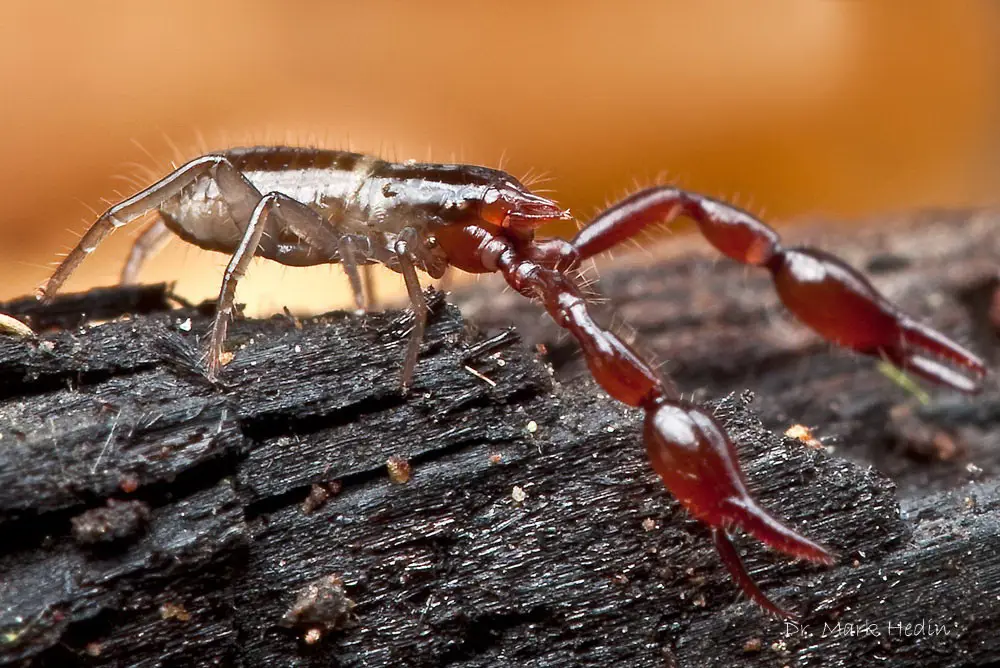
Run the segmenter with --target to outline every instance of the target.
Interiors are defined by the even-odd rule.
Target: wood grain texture
[[[135,293],[107,291],[79,300],[68,315],[98,301],[108,322],[43,333],[35,343],[0,337],[0,663],[33,665],[654,666],[975,666],[1000,660],[1000,484],[1000,397],[995,382],[972,400],[938,392],[922,407],[863,360],[833,352],[781,316],[766,280],[707,257],[687,257],[605,272],[600,287],[683,386],[710,402],[736,438],[751,485],[766,507],[840,554],[838,565],[826,569],[797,564],[740,539],[749,567],[769,594],[803,612],[807,633],[796,634],[739,598],[714,554],[707,533],[670,498],[646,463],[636,413],[606,398],[577,369],[578,359],[530,305],[483,284],[456,297],[468,319],[438,298],[412,394],[400,397],[396,385],[409,321],[404,313],[237,320],[230,336],[235,356],[217,387],[200,376],[198,338],[211,324],[203,309],[167,309],[166,292],[147,314],[115,318],[134,309]],[[995,362],[999,347],[985,308],[996,286],[996,218],[962,213],[963,234],[939,239],[942,222],[933,217],[897,223],[899,232],[825,243],[874,273],[879,287]],[[332,575],[342,578],[352,620],[336,619],[317,644],[304,642],[306,629],[282,623],[307,585]],[[555,369],[518,341],[470,360],[479,332],[513,319],[530,342],[544,343]],[[813,448],[780,434],[793,423],[804,423],[833,448]],[[413,476],[406,484],[391,483],[385,463],[392,454],[410,460]],[[888,624],[923,621],[948,630],[937,635],[894,633]],[[837,624],[874,625],[880,635],[837,636]],[[943,433],[958,450],[941,458]],[[895,482],[868,466],[869,461],[894,474]]]

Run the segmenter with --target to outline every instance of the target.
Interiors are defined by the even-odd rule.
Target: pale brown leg
[[[328,244],[334,237],[327,227],[324,219],[301,203],[281,193],[273,192],[261,198],[251,213],[244,234],[225,271],[218,299],[206,364],[209,378],[216,379],[220,367],[224,343],[234,303],[237,284],[245,274],[251,260],[260,248],[263,235],[268,226],[269,219],[274,218],[278,226],[290,229],[310,244],[316,244],[317,250],[330,250],[324,243]]]
[[[369,244],[367,239],[353,235],[344,235],[339,242],[339,252],[341,263],[349,280],[357,310],[368,310],[368,304],[365,299],[361,276],[359,272],[359,267],[361,260],[366,258],[365,247]],[[366,267],[368,265],[360,265]]]
[[[140,235],[134,243],[121,273],[120,284],[125,285],[132,285],[136,283],[141,268],[145,262],[161,250],[169,240],[171,231],[162,220],[156,220],[149,225]]]
[[[375,268],[369,264],[361,266],[361,274],[365,299],[365,303],[368,310],[377,310],[378,306],[377,294],[374,283],[374,274]]]
[[[184,188],[206,175],[214,178],[234,220],[247,220],[254,206],[260,198],[260,194],[233,166],[228,159],[220,155],[208,155],[192,160],[148,188],[111,207],[101,215],[82,237],[74,249],[66,256],[50,278],[35,293],[39,299],[51,299],[87,255],[91,254],[112,231],[129,223],[156,209],[168,200],[178,195]]]
[[[419,241],[416,233],[411,227],[401,231],[393,248],[399,262],[399,267],[404,279],[414,315],[414,326],[411,332],[401,376],[401,388],[404,393],[409,389],[423,339],[429,310],[420,285],[412,255],[411,247]]]

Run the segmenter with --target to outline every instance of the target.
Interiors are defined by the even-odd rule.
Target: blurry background
[[[583,219],[626,190],[664,175],[686,188],[737,201],[780,225],[815,214],[854,221],[870,214],[929,206],[992,205],[1000,189],[1000,9],[994,2],[855,2],[762,0],[640,2],[318,2],[6,3],[0,30],[0,78],[4,103],[0,108],[0,300],[26,294],[47,276],[56,254],[67,250],[100,210],[138,188],[121,176],[163,175],[174,161],[201,153],[200,136],[210,148],[257,143],[312,143],[411,158],[499,165],[520,177],[530,168],[548,173],[557,199]],[[258,262],[237,295],[257,313],[281,309],[323,309],[347,302],[348,293],[339,268],[289,269]],[[195,300],[217,293],[225,258],[175,242],[143,272],[143,281],[177,280],[180,292]],[[115,282],[136,227],[120,231],[80,268],[68,290]]]

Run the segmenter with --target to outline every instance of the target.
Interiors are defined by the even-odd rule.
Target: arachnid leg
[[[361,273],[361,280],[363,288],[365,309],[369,310],[376,310],[378,307],[378,299],[374,281],[374,267],[370,264],[365,264],[360,267]]]
[[[245,274],[248,264],[257,251],[268,217],[279,196],[274,192],[260,199],[251,215],[243,236],[225,271],[216,309],[206,360],[207,374],[210,379],[215,379],[221,366],[221,356],[235,297],[235,293],[238,282]]]
[[[354,235],[344,235],[339,242],[339,254],[341,262],[350,284],[356,308],[360,311],[369,309],[359,269],[363,259],[367,257],[366,247],[370,244],[366,237]]]
[[[137,281],[138,275],[144,263],[162,249],[170,239],[171,232],[161,218],[147,226],[133,244],[126,262],[121,272],[120,281],[121,285],[134,285]]]
[[[261,198],[251,213],[242,237],[225,271],[219,296],[206,360],[207,374],[210,379],[216,378],[220,369],[223,346],[232,312],[238,282],[245,274],[250,261],[261,247],[262,238],[269,225],[275,223],[284,228],[288,229],[318,245],[322,243],[320,235],[325,234],[320,217],[299,202],[281,193],[273,192]]]
[[[414,316],[414,325],[409,340],[401,376],[401,388],[404,393],[409,389],[418,358],[421,344],[423,339],[429,310],[420,285],[413,257],[413,247],[419,243],[416,231],[411,228],[406,228],[400,232],[393,249],[398,259],[399,267],[404,279]]]
[[[204,176],[213,176],[218,184],[223,198],[234,220],[247,220],[261,195],[233,166],[226,157],[219,155],[206,155],[189,162],[151,186],[109,208],[94,222],[71,252],[66,256],[46,283],[38,288],[35,295],[40,299],[48,299],[55,295],[59,289],[86,256],[94,252],[100,243],[113,231],[156,209],[166,201],[176,196],[185,188]]]
[[[932,329],[913,321],[876,290],[863,275],[832,254],[809,248],[784,248],[776,231],[744,211],[709,198],[668,187],[657,187],[638,192],[610,208],[581,230],[571,243],[571,250],[559,244],[543,253],[550,262],[561,255],[572,258],[574,264],[607,250],[652,224],[670,221],[678,215],[685,215],[696,221],[703,236],[724,255],[745,264],[767,268],[771,273],[777,292],[785,305],[799,320],[830,341],[863,354],[883,357],[902,369],[928,380],[967,393],[978,391],[986,371],[983,361],[960,345]]]

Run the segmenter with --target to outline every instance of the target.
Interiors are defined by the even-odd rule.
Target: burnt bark
[[[794,563],[741,539],[748,566],[770,596],[805,613],[801,629],[767,617],[736,594],[703,529],[670,498],[645,462],[637,413],[606,398],[582,373],[572,347],[530,304],[487,281],[454,296],[465,314],[438,298],[411,394],[399,395],[398,377],[409,321],[403,312],[236,321],[230,339],[235,355],[217,385],[201,375],[199,338],[210,326],[205,309],[171,308],[166,287],[95,291],[32,313],[34,321],[72,328],[45,332],[35,342],[0,337],[0,663],[46,666],[82,665],[675,666],[986,665],[1000,658],[1000,393],[994,380],[974,399],[933,390],[926,405],[876,371],[872,362],[831,350],[782,314],[766,278],[703,253],[604,271],[599,288],[681,386],[714,406],[738,442],[747,475],[764,505],[841,556],[832,569]],[[967,213],[931,215],[825,244],[869,271],[878,285],[903,305],[996,362],[998,336],[989,316],[1000,258],[996,217]],[[513,319],[526,342],[510,337],[484,350],[476,343]],[[793,423],[811,426],[820,448],[782,434]],[[412,475],[389,474],[391,456],[409,461]],[[0,305],[14,315],[37,306],[28,301]],[[103,325],[76,317],[99,312]]]

